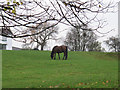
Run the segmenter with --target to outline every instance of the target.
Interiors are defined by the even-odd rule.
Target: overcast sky
[[[114,30],[106,34],[103,34],[106,36],[102,37],[100,37],[97,39],[101,42],[107,39],[112,36],[116,36],[118,33],[118,12],[114,13],[108,13],[103,16],[102,14],[100,17],[100,18],[103,17],[105,17],[103,18],[107,21],[107,25],[103,28],[100,30],[100,32],[105,33],[113,29]],[[70,28],[65,25],[59,24],[58,26],[59,28],[59,32],[60,30],[58,37],[55,37],[60,39],[56,41],[49,41],[49,45],[47,49],[51,49],[54,45],[59,45],[63,44],[63,39],[64,41],[66,33],[69,29],[67,28]],[[20,47],[21,49],[22,45],[20,42],[17,42],[13,40],[13,46],[18,47]],[[102,45],[107,49],[107,48],[103,43]],[[98,34],[98,36],[102,36],[104,35]],[[118,2],[118,0],[113,0],[116,2]],[[111,0],[105,0],[107,2]],[[116,12],[118,8],[116,6]]]

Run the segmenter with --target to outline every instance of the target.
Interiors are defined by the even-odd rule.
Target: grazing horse
[[[64,61],[64,59],[67,60],[67,56],[68,52],[67,46],[61,45],[63,46],[54,46],[51,53],[51,59],[55,59],[54,60],[56,59],[56,53],[58,53],[59,58],[60,61],[60,57],[59,53],[63,53],[62,52],[64,53],[63,59]]]

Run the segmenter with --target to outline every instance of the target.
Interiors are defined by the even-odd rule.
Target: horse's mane
[[[53,53],[54,51],[54,49],[59,46],[54,46],[52,50]]]

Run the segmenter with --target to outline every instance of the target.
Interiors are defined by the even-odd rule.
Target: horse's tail
[[[66,58],[65,58],[67,61],[68,53],[68,47],[66,45]]]

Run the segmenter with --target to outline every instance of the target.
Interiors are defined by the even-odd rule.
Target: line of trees
[[[97,39],[97,35],[91,30],[85,31],[79,28],[75,29],[77,28],[71,28],[68,32],[64,41],[64,44],[67,45],[70,51],[96,51],[103,52],[107,51],[101,46],[101,41],[100,43]],[[58,32],[58,27],[53,27],[50,29],[48,29],[42,33],[41,33],[37,35],[26,37],[23,38],[23,42],[26,44],[23,44],[23,49],[38,49],[40,47],[41,49],[39,50],[44,50],[44,48],[47,44],[47,43],[51,38],[51,40],[55,38],[55,36],[56,38],[58,34],[57,30]],[[120,51],[120,42],[118,38],[119,37],[113,37],[113,36],[108,39],[108,40],[102,42],[108,47],[110,52],[116,52]],[[40,31],[50,25],[50,23],[44,23],[43,25],[37,26],[40,28],[36,29],[31,29],[29,33],[35,33]]]

